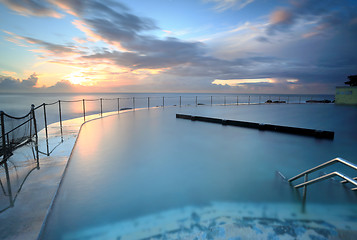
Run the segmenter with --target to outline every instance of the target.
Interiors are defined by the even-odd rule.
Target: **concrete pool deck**
[[[256,204],[252,203],[238,204],[219,202],[202,208],[193,206],[182,209],[175,209],[157,214],[149,215],[126,222],[114,222],[109,225],[104,225],[94,229],[83,229],[71,235],[67,235],[65,239],[120,239],[178,239],[292,239],[355,239],[357,224],[354,214],[332,209],[339,209],[339,205],[327,204],[322,208],[316,206],[312,208],[315,216],[319,215],[326,220],[320,222],[311,220],[311,216],[300,213],[300,204]],[[15,207],[0,214],[1,230],[0,239],[36,239],[40,230],[48,209],[56,192],[69,156],[74,145],[81,125],[81,119],[66,122],[64,136],[64,143],[58,146],[50,157],[40,157],[40,170],[34,170],[27,180],[15,203]],[[53,123],[53,130],[51,137],[53,143],[59,142],[58,128]],[[45,142],[43,131],[40,140]],[[329,217],[323,215],[329,209]],[[336,215],[335,221],[329,218]],[[119,231],[125,227],[126,231]],[[23,151],[18,155],[24,155]]]
[[[4,209],[7,205],[9,208],[0,214],[0,239],[12,239],[16,240],[31,239],[37,239],[44,221],[54,197],[56,193],[72,150],[74,146],[83,122],[83,118],[77,118],[63,121],[63,133],[62,138],[59,123],[53,123],[48,126],[48,140],[50,148],[53,152],[48,156],[40,154],[40,169],[37,169],[36,160],[33,158],[32,147],[28,145],[15,150],[9,160],[9,170],[12,188],[12,193],[13,197],[17,195],[16,200],[13,207],[10,207],[8,198],[4,195],[1,196],[1,206]],[[39,133],[39,150],[46,153],[46,142],[45,131],[43,128]],[[87,121],[95,120],[101,117],[99,114],[89,116],[85,116]],[[7,191],[4,171],[0,171],[0,175],[3,180],[5,190]],[[118,114],[115,112],[103,113],[103,117]],[[22,187],[20,186],[23,179],[30,172]],[[121,113],[127,112],[123,110]]]

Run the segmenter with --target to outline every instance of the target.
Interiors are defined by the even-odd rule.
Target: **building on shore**
[[[357,105],[357,75],[352,75],[354,76],[348,76],[349,79],[350,80],[344,83],[350,86],[344,86],[336,87],[335,99],[335,103],[338,104],[342,104]]]

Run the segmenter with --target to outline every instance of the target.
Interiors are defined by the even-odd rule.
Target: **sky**
[[[357,1],[351,0],[135,0],[0,0],[0,92],[201,92],[313,94],[334,94],[336,86],[341,85],[347,80],[347,76],[357,74]]]

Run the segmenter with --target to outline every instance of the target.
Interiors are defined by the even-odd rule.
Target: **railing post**
[[[307,186],[305,185],[303,189],[303,199],[302,208],[302,212],[305,212],[305,206],[307,194]],[[304,177],[304,182],[307,182],[308,180],[308,174],[305,174]]]
[[[179,98],[179,104],[181,108],[181,95]]]
[[[213,105],[213,101],[212,97],[213,99],[212,95],[210,98],[211,102],[211,107]]]
[[[61,101],[60,100],[58,101],[59,105],[59,112],[60,126],[61,138],[61,142],[63,142],[63,131],[62,127],[63,129],[62,123],[61,108]]]
[[[102,106],[102,100],[104,99],[100,98],[100,112],[101,118],[103,113]]]
[[[150,107],[150,97],[148,97],[148,110]]]
[[[35,113],[35,109],[34,109],[35,107],[33,103],[31,106],[31,112],[34,126],[35,136],[35,146],[37,162],[37,169],[41,168],[40,167],[39,164],[39,160],[38,143],[38,136],[37,125]]]
[[[1,125],[2,145],[4,166],[6,177],[8,191],[9,197],[10,206],[12,207],[14,206],[12,196],[11,186],[7,163],[7,157],[5,133],[4,118],[4,112],[2,111],[0,111]]]
[[[117,98],[118,114],[119,114],[120,108],[120,98]]]
[[[85,123],[85,99],[83,99],[82,102],[83,113],[84,121]]]
[[[4,117],[4,112],[2,111],[0,111],[1,132],[2,142],[3,159],[4,161],[5,159],[7,154],[6,149],[6,141],[5,134]]]
[[[9,133],[6,134],[6,139],[8,144],[9,152],[12,152],[12,148],[9,137]]]
[[[135,110],[135,97],[133,97],[133,110]]]
[[[47,104],[43,103],[44,117],[45,130],[46,140],[47,152],[47,156],[49,156],[49,152],[48,137],[48,133],[47,122],[46,109],[46,105]]]
[[[163,108],[165,106],[164,99],[164,95],[163,98]]]

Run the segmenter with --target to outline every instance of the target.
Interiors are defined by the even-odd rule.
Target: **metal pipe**
[[[349,162],[342,158],[335,158],[331,160],[319,165],[315,167],[305,171],[289,179],[288,181],[291,182],[305,175],[318,170],[325,167],[339,162],[343,164],[356,170],[357,170],[357,166]]]
[[[295,188],[299,188],[310,185],[317,182],[321,181],[325,179],[330,178],[334,176],[338,176],[342,178],[356,186],[357,186],[357,181],[353,180],[353,179],[338,172],[331,172],[331,173],[323,175],[324,176],[318,177],[316,178],[306,182],[296,185]]]
[[[102,107],[102,100],[104,99],[100,98],[100,114],[102,118],[102,112],[103,114]]]
[[[12,152],[12,148],[9,138],[9,133],[6,134],[7,143],[9,147],[9,152]],[[26,122],[27,122],[27,121],[26,120]]]
[[[82,100],[83,105],[82,103],[83,107],[82,105],[83,111],[84,123],[85,121],[85,99]]]
[[[120,108],[120,98],[117,98],[118,114],[119,114]]]
[[[35,108],[34,104],[32,104],[31,107],[32,116],[33,120],[35,135],[35,146],[37,162],[37,166],[38,170],[40,168],[39,165],[39,159],[38,142],[38,136],[37,125],[35,113],[34,107]]]
[[[45,131],[46,139],[47,155],[48,157],[49,155],[49,150],[48,137],[48,133],[47,122],[46,109],[46,105],[47,104],[43,103],[44,117]]]
[[[2,111],[0,111],[0,116],[1,126],[1,130],[2,144],[3,156],[3,160],[6,160],[6,144],[5,133],[4,116],[4,112]]]
[[[339,182],[343,184],[349,182],[346,180],[341,180],[343,181]],[[355,180],[357,180],[357,177],[352,178]]]
[[[60,126],[61,138],[62,143],[63,141],[63,134],[62,123],[61,108],[61,101],[60,100],[58,101],[59,105],[59,112]]]
[[[307,188],[306,184],[303,189],[303,198],[306,199]],[[308,182],[308,174],[305,174],[304,177],[304,182]]]

